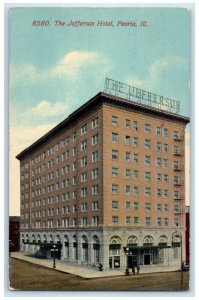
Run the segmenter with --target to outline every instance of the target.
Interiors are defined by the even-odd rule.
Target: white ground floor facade
[[[96,229],[92,228],[70,229],[64,230],[57,229],[39,230],[21,230],[20,235],[20,250],[25,254],[37,255],[38,257],[48,258],[52,257],[52,249],[55,244],[57,249],[56,255],[58,259],[82,265],[95,267],[101,264],[104,270],[111,269],[124,269],[139,265],[141,269],[146,268],[152,272],[164,270],[176,270],[180,269],[181,263],[184,259],[185,255],[185,242],[184,229],[166,228],[168,229],[152,229],[117,227],[110,227],[106,228],[100,228]]]

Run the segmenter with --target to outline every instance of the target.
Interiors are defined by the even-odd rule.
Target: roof
[[[170,112],[149,106],[137,103],[130,100],[127,100],[120,97],[108,94],[103,92],[100,92],[92,98],[72,113],[65,119],[60,123],[36,141],[31,145],[19,153],[16,158],[20,160],[24,157],[29,154],[33,151],[39,146],[51,138],[56,134],[68,126],[73,122],[77,122],[78,117],[82,117],[85,114],[94,109],[96,110],[96,107],[104,103],[114,106],[121,107],[125,108],[132,111],[141,112],[145,114],[163,118],[163,119],[172,120],[179,123],[186,124],[190,122],[189,118]]]

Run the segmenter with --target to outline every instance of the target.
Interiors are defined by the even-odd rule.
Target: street
[[[119,276],[102,278],[84,279],[77,276],[65,273],[55,270],[36,265],[31,263],[11,258],[10,261],[10,288],[25,291],[180,291],[180,272],[171,272],[147,274],[124,276]],[[189,286],[189,272],[183,272],[183,290],[188,290]]]

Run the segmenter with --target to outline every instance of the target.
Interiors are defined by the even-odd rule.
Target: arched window
[[[96,235],[94,236],[93,237],[93,245],[94,261],[95,263],[99,263],[100,261],[100,246],[99,239]]]
[[[64,242],[65,250],[64,257],[67,259],[69,259],[69,239],[67,235],[65,235],[64,238]]]
[[[75,234],[73,237],[73,259],[77,260],[78,258],[78,246],[77,237]]]
[[[131,236],[129,237],[127,242],[127,246],[137,246],[138,242],[138,238],[137,237],[133,235],[134,236]]]
[[[143,244],[153,245],[154,241],[153,237],[148,235],[149,236],[145,236],[144,239]]]
[[[87,262],[88,260],[88,241],[86,236],[84,236],[86,235],[82,236],[82,260]]]

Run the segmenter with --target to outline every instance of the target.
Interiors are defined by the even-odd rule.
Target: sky
[[[20,201],[19,180],[19,162],[14,157],[20,152],[64,119],[72,112],[99,92],[104,90],[105,77],[108,77],[134,86],[181,102],[181,108],[180,115],[189,116],[190,112],[190,40],[189,13],[187,9],[165,8],[57,8],[43,8],[18,8],[10,10],[10,52],[9,56],[10,64],[9,91],[10,175],[10,215],[20,215],[19,205]],[[67,26],[72,21],[95,22],[95,26],[83,26],[79,27]],[[189,129],[186,133],[186,169],[188,175],[189,167]],[[136,22],[137,26],[117,26],[118,21],[127,22]],[[113,26],[96,26],[98,21],[112,21]],[[33,26],[34,21],[45,20],[48,26]],[[65,26],[56,26],[57,21],[65,22]],[[142,21],[146,21],[147,27],[139,26]],[[187,202],[189,191],[189,185],[187,185]]]

